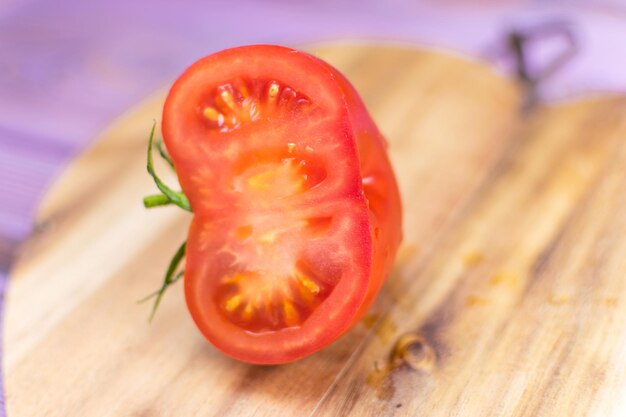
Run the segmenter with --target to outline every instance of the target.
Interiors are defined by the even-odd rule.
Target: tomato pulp
[[[189,199],[194,215],[188,235],[184,284],[187,306],[197,326],[207,339],[226,354],[243,361],[262,364],[284,363],[307,356],[335,340],[359,320],[373,301],[392,265],[401,237],[401,209],[398,189],[385,149],[385,142],[354,88],[335,68],[311,55],[281,46],[259,45],[227,49],[201,59],[188,68],[173,85],[164,105],[162,129],[164,140],[174,162],[182,189]]]

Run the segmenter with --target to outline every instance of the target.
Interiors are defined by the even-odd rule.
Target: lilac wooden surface
[[[502,33],[513,27],[526,26],[557,19],[570,21],[580,42],[580,51],[575,60],[544,85],[542,92],[545,97],[556,99],[593,91],[626,91],[626,5],[619,2],[589,2],[567,7],[553,3],[546,7],[538,2],[500,2],[498,7],[485,2],[418,2],[410,0],[375,1],[367,0],[294,2],[286,0],[260,1],[143,1],[121,0],[104,1],[66,0],[0,0],[0,226],[0,302],[3,297],[7,272],[15,248],[30,232],[38,199],[69,158],[87,146],[92,138],[115,117],[156,89],[168,84],[188,65],[201,56],[226,47],[250,43],[282,43],[294,45],[345,38],[422,44],[453,49],[502,64]],[[537,50],[537,61],[541,60],[542,50]]]

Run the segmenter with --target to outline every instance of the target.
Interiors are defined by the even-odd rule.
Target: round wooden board
[[[403,195],[405,240],[392,274],[368,317],[335,344],[308,358],[285,366],[259,367],[232,361],[203,341],[187,313],[180,285],[168,293],[153,323],[148,325],[149,306],[134,302],[158,287],[170,256],[184,237],[190,216],[170,207],[146,212],[140,198],[155,189],[145,170],[146,137],[154,119],[158,121],[165,92],[159,93],[111,124],[90,150],[73,161],[42,203],[37,231],[25,246],[11,276],[7,303],[4,362],[8,416],[212,416],[555,415],[606,415],[622,408],[625,383],[626,289],[626,176],[625,168],[626,101],[618,97],[582,101],[519,113],[520,94],[514,83],[496,74],[482,63],[442,53],[395,47],[345,44],[312,49],[339,69],[355,84],[390,144],[389,151]],[[409,349],[393,352],[398,339],[413,341]],[[158,167],[171,184],[175,181],[163,165]]]

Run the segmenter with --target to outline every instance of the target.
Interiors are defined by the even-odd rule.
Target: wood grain
[[[190,217],[174,209],[144,211],[140,197],[154,189],[144,169],[147,131],[159,116],[164,93],[159,93],[115,122],[90,149],[70,166],[43,201],[38,231],[26,245],[12,273],[7,303],[5,362],[8,416],[298,416],[529,415],[608,415],[624,406],[626,326],[625,318],[626,208],[626,101],[620,97],[585,100],[538,109],[525,116],[519,113],[520,93],[514,83],[497,75],[481,63],[437,52],[339,44],[314,51],[341,69],[357,87],[390,144],[390,153],[403,195],[405,239],[395,269],[371,312],[357,327],[325,350],[293,364],[270,367],[251,366],[228,359],[201,339],[186,311],[180,286],[168,293],[152,325],[147,325],[148,306],[134,303],[157,286],[171,254],[184,236]]]

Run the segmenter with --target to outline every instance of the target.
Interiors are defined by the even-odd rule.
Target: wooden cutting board
[[[154,118],[159,120],[164,90],[112,123],[90,149],[72,163],[43,200],[35,233],[25,246],[11,276],[6,313],[4,363],[8,416],[409,416],[547,416],[618,415],[626,406],[626,100],[622,97],[583,99],[520,112],[521,94],[515,83],[492,71],[486,64],[439,52],[390,47],[335,45],[312,51],[341,69],[359,90],[390,144],[389,152],[400,183],[404,207],[404,241],[394,269],[370,314],[344,337],[323,351],[291,365],[265,367],[243,364],[227,358],[204,341],[187,314],[180,284],[168,293],[152,325],[148,323],[149,306],[135,301],[158,287],[171,254],[183,239],[191,217],[172,207],[144,211],[140,198],[155,189],[145,170],[146,140]]]

